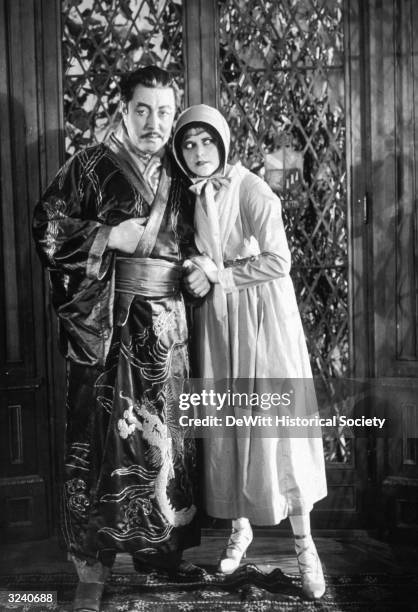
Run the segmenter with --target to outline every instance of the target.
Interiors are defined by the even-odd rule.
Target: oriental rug
[[[301,590],[299,577],[284,574],[278,568],[269,573],[263,573],[254,565],[248,564],[240,567],[232,576],[224,576],[218,573],[203,572],[202,576],[192,579],[184,577],[171,579],[164,573],[151,572],[147,574],[132,573],[126,574],[114,573],[107,582],[102,604],[102,612],[256,612],[278,611],[291,612],[295,611],[342,612],[391,612],[395,610],[410,612],[418,610],[418,576],[401,574],[369,574],[326,577],[327,591],[321,600],[312,602],[305,599]],[[28,574],[0,576],[0,610],[4,612],[12,610],[16,612],[42,612],[51,611],[70,612],[76,581],[74,573],[44,575]],[[9,590],[22,591],[57,591],[59,604],[7,604],[6,595]]]

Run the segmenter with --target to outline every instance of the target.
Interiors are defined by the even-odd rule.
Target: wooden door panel
[[[49,429],[46,419],[42,420],[43,410],[37,403],[43,396],[36,390],[14,390],[1,393],[0,429],[2,439],[0,447],[0,527],[3,537],[21,539],[46,537],[48,533],[48,493],[49,481],[47,467],[41,456],[42,450],[49,438]]]
[[[370,293],[374,314],[372,321],[374,347],[373,356],[374,374],[381,387],[380,396],[375,398],[375,412],[385,410],[389,426],[387,437],[377,444],[377,471],[385,523],[391,528],[405,528],[418,530],[417,488],[418,484],[418,338],[418,201],[417,197],[418,141],[417,132],[418,110],[417,90],[418,76],[417,48],[418,8],[415,0],[376,1],[370,0],[369,5],[370,84],[370,194],[370,224],[371,246],[370,269]]]
[[[376,376],[418,376],[418,344],[417,340],[418,318],[417,298],[418,294],[418,277],[416,268],[418,259],[416,173],[418,101],[416,96],[417,70],[416,48],[417,6],[413,0],[382,3],[370,2],[371,124],[371,155],[372,159],[371,192],[373,196],[371,207],[373,230],[373,248],[375,367]]]
[[[349,462],[345,464],[333,464],[327,468],[327,478],[328,494],[325,499],[316,504],[312,519],[314,526],[322,528],[363,528],[367,526],[369,521],[370,485],[370,473],[369,440],[363,436],[357,436],[354,431],[350,443],[351,449]]]
[[[48,158],[44,146],[47,141],[52,142],[52,138],[46,136],[43,112],[46,108],[44,94],[44,63],[44,44],[51,44],[53,39],[45,43],[39,33],[43,31],[43,26],[54,14],[55,3],[48,0],[0,0],[0,70],[1,86],[0,101],[1,123],[0,166],[1,176],[0,199],[1,239],[0,290],[0,432],[0,526],[2,538],[46,537],[51,524],[51,484],[53,472],[51,457],[51,426],[54,422],[50,417],[47,382],[48,372],[47,345],[50,332],[46,324],[46,307],[44,295],[44,275],[36,255],[31,235],[32,210],[44,183]],[[56,82],[50,86],[50,91],[56,89]],[[58,59],[56,53],[49,61]]]

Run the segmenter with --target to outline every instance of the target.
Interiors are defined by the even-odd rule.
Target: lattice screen
[[[72,154],[83,146],[100,141],[105,137],[117,113],[119,98],[119,91],[116,76],[125,70],[154,63],[178,75],[179,86],[183,82],[182,27],[182,1],[176,0],[62,0],[64,82],[64,112],[66,131],[66,149],[68,154]]]
[[[232,152],[256,173],[264,174],[264,156],[278,150],[291,162],[300,159],[301,179],[289,198],[285,189],[281,192],[287,233],[292,253],[293,267],[292,274],[315,373],[322,378],[328,391],[328,398],[334,397],[332,378],[346,374],[348,366],[348,328],[347,305],[348,297],[347,256],[344,76],[343,0],[219,0],[220,28],[220,108],[227,117],[233,136]],[[327,460],[347,462],[351,460],[351,443],[338,433],[325,441]],[[337,413],[341,406],[331,399],[332,410]]]
[[[301,152],[303,160],[303,181],[298,192],[284,212],[293,260],[293,276],[312,355],[317,372],[328,377],[344,373],[348,362],[346,192],[342,0],[221,0],[219,4],[220,18],[220,107],[227,117],[233,133],[233,153],[256,172],[263,173],[263,155],[286,144],[289,150]]]

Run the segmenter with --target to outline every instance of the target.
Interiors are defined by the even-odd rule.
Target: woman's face
[[[185,163],[192,174],[199,177],[209,177],[219,169],[220,163],[220,153],[215,139],[203,128],[191,128],[184,134],[181,146],[182,148],[182,153]]]

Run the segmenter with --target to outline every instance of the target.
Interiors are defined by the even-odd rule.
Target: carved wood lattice
[[[338,0],[219,0],[220,80],[219,106],[226,116],[232,131],[232,153],[258,174],[264,175],[264,156],[278,149],[290,160],[298,155],[302,160],[302,179],[290,194],[281,192],[287,234],[292,254],[292,273],[315,375],[324,381],[328,397],[333,397],[333,378],[347,374],[349,358],[348,319],[347,222],[345,139],[343,1]],[[333,440],[325,441],[327,458],[332,461],[347,461],[350,446],[344,438],[338,436]],[[337,402],[331,401],[333,413],[339,410]]]

